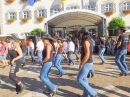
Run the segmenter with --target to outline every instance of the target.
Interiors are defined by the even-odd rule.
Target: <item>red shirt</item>
[[[26,45],[29,46],[30,42],[31,41],[26,41]]]

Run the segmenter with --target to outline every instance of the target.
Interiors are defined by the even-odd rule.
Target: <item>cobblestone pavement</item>
[[[130,76],[119,77],[119,74],[120,72],[117,66],[114,61],[114,56],[105,56],[106,61],[107,60],[105,65],[100,65],[100,61],[97,55],[95,55],[93,56],[94,60],[94,64],[93,68],[95,71],[95,76],[92,78],[88,79],[90,84],[100,95],[100,97],[130,97]],[[40,67],[38,63],[33,64],[32,62],[27,59],[27,65],[23,68],[21,68],[19,72],[17,74],[20,78],[23,83],[27,86],[27,89],[22,92],[22,93],[17,95],[14,88],[14,83],[10,80],[8,76],[10,67],[9,67],[5,69],[1,68],[4,66],[0,65],[0,71],[1,83],[2,83],[0,87],[0,97],[50,97],[42,93],[45,88],[44,84],[41,81],[39,77],[41,67]],[[75,63],[77,64],[73,66],[69,66],[68,67],[67,62],[62,61],[62,66],[66,73],[67,74],[60,78],[55,75],[58,73],[58,72],[56,68],[54,67],[51,68],[50,74],[49,76],[51,81],[58,86],[58,91],[55,97],[78,97],[77,94],[81,95],[83,91],[82,90],[81,86],[76,82],[76,78],[78,71],[78,62]],[[127,57],[127,62],[130,69],[130,58],[128,55]],[[76,57],[74,56],[73,56],[74,58]],[[29,58],[31,57],[26,57]]]

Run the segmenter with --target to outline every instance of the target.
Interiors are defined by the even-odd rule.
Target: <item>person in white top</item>
[[[34,51],[34,44],[31,38],[30,41],[29,45],[30,49],[30,52],[32,60],[32,62],[35,62]]]
[[[38,60],[40,61],[40,65],[42,61],[42,53],[44,48],[44,44],[42,40],[41,39],[40,37],[38,40],[38,42],[36,46],[35,55],[37,52]]]
[[[67,39],[68,41],[68,54],[69,64],[67,65],[74,65],[74,60],[72,58],[72,54],[74,53],[75,47],[74,43],[72,42],[71,38]]]

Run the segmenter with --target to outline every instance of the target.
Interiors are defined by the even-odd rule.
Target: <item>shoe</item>
[[[54,97],[58,90],[57,86],[51,93],[50,96],[53,97]]]
[[[120,73],[119,76],[119,77],[124,76],[124,73]]]
[[[21,83],[21,84],[16,87],[17,92],[16,90],[17,94],[20,94],[25,88],[26,90],[26,86],[25,85]]]
[[[58,77],[62,77],[64,75],[62,74],[58,74],[60,73],[56,74]]]
[[[45,91],[43,91],[43,94],[47,94],[47,95],[51,94],[51,92]]]
[[[128,73],[124,73],[124,76],[128,76]]]
[[[72,66],[76,64],[74,63],[69,64]]]
[[[101,65],[105,65],[105,62],[102,62]]]
[[[23,63],[22,67],[23,67],[27,64]]]

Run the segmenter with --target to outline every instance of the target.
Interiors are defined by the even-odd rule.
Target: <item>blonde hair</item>
[[[105,40],[105,37],[101,37],[100,36],[101,40]]]
[[[61,40],[57,40],[57,43],[62,43],[62,41]]]

